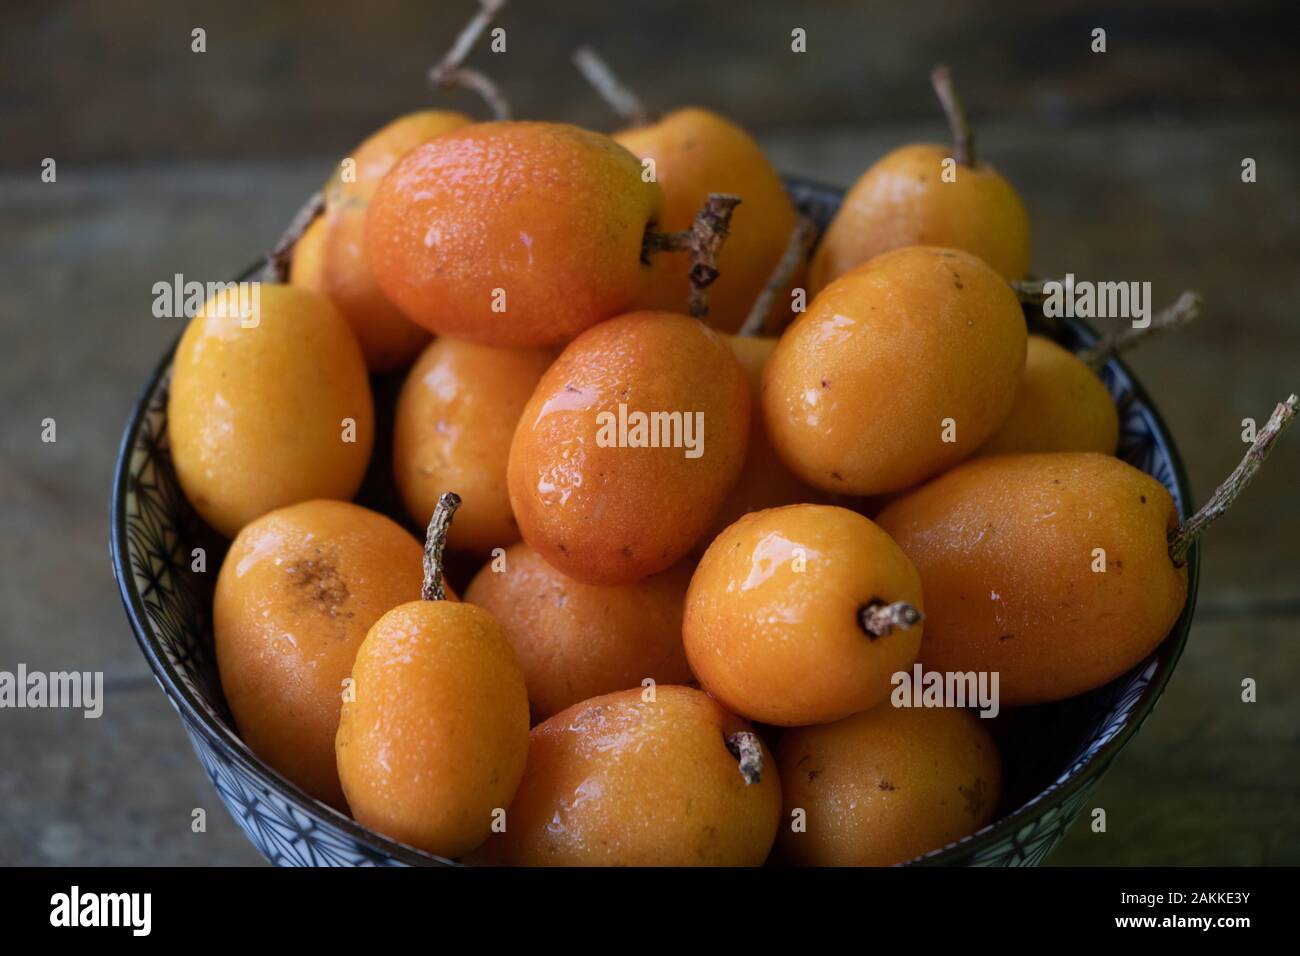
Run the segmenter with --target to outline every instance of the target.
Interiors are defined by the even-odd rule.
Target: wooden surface
[[[0,711],[0,863],[251,863],[259,860],[220,805],[126,626],[107,559],[108,492],[117,442],[132,404],[180,322],[151,317],[152,285],[179,272],[198,281],[225,279],[249,264],[365,128],[413,103],[381,92],[397,70],[370,48],[342,53],[322,81],[338,97],[340,119],[332,121],[303,78],[321,69],[318,50],[299,49],[281,25],[264,23],[263,67],[222,99],[217,78],[185,74],[186,65],[149,58],[157,37],[143,26],[72,25],[76,8],[107,18],[102,5],[55,4],[47,15],[22,2],[4,12],[31,30],[37,52],[59,37],[118,36],[111,48],[80,47],[83,102],[54,77],[31,102],[17,103],[27,74],[5,73],[3,128],[23,131],[0,145],[0,315],[5,341],[0,394],[7,417],[0,444],[0,668],[103,670],[109,690],[103,718],[91,721],[68,711]],[[915,88],[930,58],[962,51],[990,74],[970,78],[983,155],[1018,185],[1032,213],[1037,273],[1151,281],[1159,303],[1192,286],[1208,303],[1201,322],[1131,358],[1178,440],[1199,499],[1241,456],[1241,418],[1265,418],[1275,402],[1300,385],[1300,209],[1294,65],[1283,73],[1262,7],[1243,14],[1260,39],[1253,65],[1226,20],[1224,45],[1216,47],[1215,17],[1200,4],[1180,40],[1180,63],[1117,61],[1118,79],[1083,60],[1062,66],[1028,42],[1010,46],[1012,66],[954,40],[955,4],[941,13],[881,14],[903,39],[892,48],[860,23],[834,42],[866,37],[889,89]],[[1292,433],[1234,511],[1210,532],[1204,552],[1200,606],[1185,655],[1158,709],[1094,794],[1108,812],[1107,834],[1076,825],[1052,863],[1300,863],[1300,687],[1299,433]],[[756,27],[740,25],[744,38],[719,57],[713,100],[749,118],[782,169],[842,185],[892,145],[943,133],[923,91],[872,116],[845,89],[847,65],[807,65],[808,76],[775,83]],[[108,96],[93,74],[102,67],[131,84],[166,89],[170,110],[144,121],[90,110]],[[554,116],[578,98],[566,93],[552,110],[537,90],[515,78],[529,111]],[[1051,38],[1090,21],[1070,5],[1038,28]],[[5,66],[33,62],[9,29],[0,31]],[[976,104],[1017,77],[1041,77],[987,110]],[[410,16],[408,6],[376,3],[380,31]],[[663,100],[678,103],[698,84],[670,73]],[[61,158],[57,184],[39,182],[39,157]],[[1259,702],[1240,703],[1240,680],[1259,681]],[[1255,157],[1260,181],[1241,184],[1240,162]],[[629,49],[637,70],[648,74],[653,51]],[[802,86],[811,117],[789,101],[789,84]],[[58,442],[39,441],[45,417],[58,420]],[[207,833],[191,833],[191,812],[207,809]],[[348,21],[342,14],[307,35],[318,39]],[[1141,21],[1149,45],[1171,25]],[[987,39],[1010,22],[999,16],[979,28]],[[822,4],[814,14],[825,25],[843,4]],[[604,19],[590,28],[606,38],[624,35]],[[171,23],[187,23],[189,5],[175,3]],[[1210,48],[1201,77],[1187,65]],[[576,109],[577,119],[603,123],[603,115]],[[246,40],[258,24],[235,18]],[[295,91],[305,102],[303,116],[292,116]]]

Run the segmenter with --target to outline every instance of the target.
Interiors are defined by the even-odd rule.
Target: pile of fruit
[[[264,761],[303,790],[385,836],[442,856],[499,864],[895,864],[946,845],[991,823],[1000,802],[1000,756],[982,721],[963,708],[899,708],[889,698],[900,671],[998,672],[1003,707],[1059,700],[1105,684],[1144,659],[1170,631],[1186,600],[1185,558],[1193,533],[1160,483],[1116,458],[1117,412],[1090,365],[1028,329],[1016,286],[1029,269],[1029,220],[1013,188],[975,156],[945,74],[935,80],[954,120],[958,146],[908,145],[877,161],[854,187],[809,260],[810,234],[756,142],[710,110],[684,109],[610,137],[561,123],[471,120],[442,110],[410,114],[378,130],[343,162],[289,253],[288,283],[262,285],[254,323],[220,295],[189,323],[175,357],[169,397],[169,439],[180,484],[199,515],[232,541],[217,580],[212,618],[222,687],[243,740]],[[408,370],[396,405],[391,470],[409,518],[428,533],[423,545],[394,518],[352,503],[370,464],[376,419],[369,375]],[[459,600],[443,579],[444,548],[481,564]]]

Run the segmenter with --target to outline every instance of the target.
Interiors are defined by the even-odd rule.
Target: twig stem
[[[725,741],[729,752],[737,758],[739,770],[747,786],[760,783],[763,763],[761,742],[757,735],[749,731],[738,731],[727,737]]]
[[[719,276],[717,260],[730,229],[730,221],[735,208],[741,201],[739,197],[717,193],[710,193],[688,230],[666,233],[647,228],[643,241],[642,259],[647,262],[656,251],[690,251],[693,264],[689,273],[690,286],[690,314],[698,319],[708,315],[707,289]]]
[[[573,52],[572,61],[586,80],[612,109],[619,116],[632,127],[646,126],[654,120],[652,116],[636,93],[622,82],[601,56],[590,46],[581,46]]]
[[[463,67],[463,63],[479,38],[506,4],[506,0],[479,0],[479,10],[457,37],[447,54],[429,70],[428,77],[433,87],[441,89],[467,89],[479,95],[491,109],[495,120],[507,120],[511,118],[511,112],[508,102],[493,81],[485,73]]]
[[[311,196],[295,215],[285,231],[266,255],[263,273],[267,282],[282,283],[287,281],[294,249],[299,240],[314,220],[324,212],[325,204],[323,193],[319,191]]]
[[[907,630],[924,620],[923,614],[910,603],[900,601],[889,604],[875,603],[863,606],[859,611],[859,623],[863,630],[872,638],[888,636],[896,629]]]
[[[1148,325],[1142,328],[1129,327],[1117,332],[1102,336],[1095,345],[1079,352],[1077,357],[1095,370],[1102,368],[1110,359],[1158,334],[1176,329],[1192,321],[1199,315],[1202,300],[1198,293],[1186,289],[1175,302],[1152,317]]]
[[[1236,468],[1197,512],[1172,531],[1169,536],[1169,554],[1176,566],[1182,566],[1192,545],[1208,526],[1225,513],[1253,478],[1268,455],[1280,435],[1293,421],[1300,401],[1294,393],[1277,406]]]
[[[767,327],[776,297],[786,288],[795,272],[804,259],[816,233],[815,225],[805,217],[799,217],[791,234],[787,245],[777,265],[759,294],[738,333],[742,336],[760,336]]]
[[[947,117],[953,139],[954,157],[961,166],[975,166],[975,137],[962,104],[956,92],[949,67],[940,64],[931,71],[931,83]]]
[[[441,495],[431,517],[426,534],[423,563],[424,573],[421,594],[422,600],[445,600],[445,583],[443,575],[443,556],[447,534],[454,514],[461,504],[461,497],[453,492],[446,492]]]

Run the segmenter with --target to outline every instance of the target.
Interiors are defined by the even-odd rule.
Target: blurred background
[[[399,113],[433,104],[483,114],[472,95],[430,91],[424,75],[475,9],[473,1],[247,2],[6,0],[0,8],[0,394],[5,414],[0,462],[0,668],[104,670],[108,689],[104,717],[87,722],[77,712],[0,710],[0,863],[219,864],[260,861],[223,811],[134,643],[106,559],[108,497],[116,446],[133,402],[182,321],[152,317],[152,285],[177,273],[206,283],[236,275],[273,242],[298,206],[361,139]],[[1200,321],[1129,358],[1177,437],[1199,503],[1241,457],[1241,419],[1262,420],[1300,381],[1300,162],[1300,95],[1295,3],[927,2],[640,0],[635,4],[515,0],[498,21],[507,31],[507,53],[476,52],[469,61],[496,76],[520,117],[563,119],[606,130],[615,122],[568,62],[573,46],[593,43],[653,110],[691,103],[715,108],[751,129],[783,171],[846,187],[883,152],[909,141],[947,139],[927,78],[934,62],[950,63],[979,137],[980,152],[1018,187],[1033,218],[1035,274],[1152,282],[1157,306],[1194,287],[1208,303]],[[1300,864],[1300,560],[1300,432],[1291,433],[1251,489],[1205,540],[1199,608],[1186,652],[1156,713],[1094,793],[1092,805],[1107,808],[1108,833],[1092,834],[1085,814],[1049,862],[1057,864]],[[1243,677],[1259,681],[1259,703],[1240,702]],[[208,809],[207,832],[190,832],[193,808]],[[57,443],[40,442],[43,418],[57,419]],[[791,53],[792,29],[806,30],[807,53]],[[1243,158],[1256,159],[1258,182],[1241,182]],[[1106,30],[1107,52],[1090,52],[1094,28]],[[41,182],[44,158],[57,160],[57,182]],[[206,53],[191,52],[193,29],[206,31]]]

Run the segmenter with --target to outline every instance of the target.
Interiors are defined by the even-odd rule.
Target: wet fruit
[[[1105,684],[1139,662],[1167,636],[1187,598],[1187,571],[1170,560],[1168,537],[1179,521],[1173,500],[1160,482],[1115,458],[1095,452],[993,456],[965,464],[889,504],[876,519],[916,564],[925,590],[927,621],[919,658],[927,670],[999,672],[1002,704],[1011,706],[1063,699]]]
[[[533,729],[527,769],[509,811],[506,832],[495,835],[483,851],[488,859],[512,865],[757,866],[764,862],[775,838],[781,799],[779,783],[768,750],[746,725],[702,692],[683,687],[659,685],[650,701],[641,689],[618,692],[575,705]]]
[[[574,704],[609,692],[640,687],[646,678],[661,684],[682,684],[694,679],[686,662],[681,635],[682,608],[692,569],[684,563],[630,585],[602,586],[583,584],[556,570],[522,542],[507,549],[502,557],[484,566],[470,584],[465,599],[488,610],[500,622],[523,668],[534,720],[543,720]]]
[[[910,667],[922,642],[922,581],[903,551],[872,521],[848,509],[823,505],[794,505],[746,515],[716,538],[699,563],[688,592],[682,632],[689,662],[701,685],[731,711],[760,722],[787,726],[830,722],[874,706],[890,694],[892,674]]]
[[[421,547],[411,535],[385,516],[348,502],[314,500],[272,511],[247,524],[234,540],[218,575],[213,604],[214,642],[224,695],[244,742],[269,765],[310,794],[340,809],[345,806],[335,761],[335,740],[344,686],[357,651],[370,626],[388,610],[419,596]]]
[[[437,333],[503,347],[545,347],[561,344],[587,328],[628,308],[650,273],[642,255],[647,231],[659,218],[663,196],[657,184],[643,181],[638,159],[609,138],[568,125],[532,122],[489,122],[454,130],[409,151],[383,180],[366,214],[366,256],[379,287],[414,321]]]
[[[838,279],[813,299],[808,310],[783,335],[764,370],[763,409],[769,439],[789,469],[808,483],[830,492],[872,496],[904,489],[951,467],[973,453],[1002,423],[1014,403],[1022,379],[1026,346],[1025,322],[1018,301],[1006,282],[976,257],[953,249],[910,247],[883,254]]]
[[[358,651],[352,672],[355,697],[344,702],[336,740],[338,770],[349,808],[360,823],[401,842],[447,858],[462,855],[482,843],[511,800],[524,769],[528,746],[528,704],[523,675],[500,626],[487,611],[473,605],[439,599],[440,542],[426,568],[422,599],[396,606],[374,623]],[[439,511],[430,526],[431,541],[438,535]],[[440,504],[445,521],[455,505]]]
[[[210,525],[229,538],[248,522],[276,508],[316,498],[350,499],[359,487],[368,464],[373,438],[373,407],[364,359],[348,324],[326,298],[296,287],[266,285],[228,289],[209,301],[188,325],[175,354],[168,406],[168,430],[177,477],[191,504]],[[254,287],[260,300],[256,308],[240,308],[251,304]]]
[[[993,820],[1001,790],[1000,759],[994,742],[977,717],[962,709],[904,709],[885,704],[829,725],[793,729],[783,734],[776,748],[784,801],[784,811],[777,852],[785,862],[808,866],[883,866],[902,863],[973,834]],[[803,819],[803,829],[794,829],[796,813]]]
[[[465,500],[449,533],[448,547],[482,554],[519,540],[506,486],[506,469],[510,446],[520,414],[553,356],[546,351],[498,349],[443,337],[426,348],[408,373],[398,401],[394,429],[393,474],[408,512],[419,524],[426,523],[442,493],[456,488]]]
[[[749,425],[750,393],[745,374],[723,338],[694,319],[671,313],[646,312],[625,315],[593,327],[568,346],[543,376],[522,415],[511,447],[508,475],[511,502],[524,539],[548,562],[569,576],[593,584],[628,584],[669,567],[686,555],[710,525],[742,469]]]

